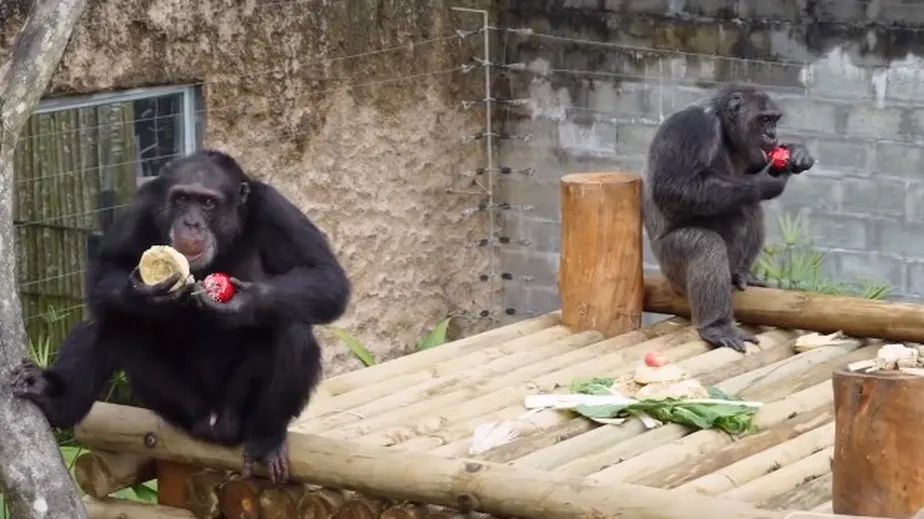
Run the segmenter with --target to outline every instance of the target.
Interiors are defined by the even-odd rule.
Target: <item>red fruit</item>
[[[662,354],[660,352],[652,351],[645,355],[644,362],[647,366],[652,367],[660,367],[668,364],[668,359]]]
[[[222,273],[212,273],[205,278],[202,282],[202,287],[215,301],[224,303],[231,299],[235,292],[235,287],[229,275]]]
[[[785,168],[788,162],[790,157],[790,153],[788,149],[784,147],[776,147],[771,151],[769,155],[769,159],[772,163],[772,167],[777,170]]]

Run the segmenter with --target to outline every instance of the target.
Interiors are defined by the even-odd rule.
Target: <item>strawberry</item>
[[[229,275],[222,273],[212,273],[205,278],[202,282],[202,287],[215,301],[223,303],[231,299],[236,291]]]
[[[646,354],[644,358],[644,362],[646,366],[653,367],[660,367],[668,364],[667,358],[659,352],[653,351]]]
[[[790,156],[789,150],[784,147],[776,147],[769,153],[769,159],[772,163],[772,168],[779,170],[781,170],[785,168],[789,160]]]

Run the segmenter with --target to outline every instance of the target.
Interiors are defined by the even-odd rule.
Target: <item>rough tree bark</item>
[[[18,519],[87,519],[87,514],[46,421],[36,406],[12,397],[7,384],[10,369],[26,356],[26,337],[17,287],[15,246],[12,208],[14,191],[13,158],[19,134],[40,99],[60,61],[75,25],[86,7],[86,0],[35,0],[28,18],[16,41],[10,60],[0,66],[0,439],[0,483],[12,516]]]

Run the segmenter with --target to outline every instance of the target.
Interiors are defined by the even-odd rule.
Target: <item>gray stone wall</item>
[[[559,179],[565,173],[599,170],[642,171],[649,140],[663,117],[699,98],[718,82],[737,78],[764,85],[787,111],[781,127],[782,137],[807,144],[820,161],[809,173],[793,179],[782,198],[767,204],[769,238],[778,237],[777,214],[803,215],[816,246],[826,252],[825,273],[840,279],[868,279],[891,284],[894,298],[924,297],[924,53],[918,26],[924,18],[924,4],[906,4],[901,13],[890,9],[871,10],[879,3],[841,2],[783,2],[772,12],[755,12],[764,2],[625,2],[583,2],[575,0],[516,5],[508,9],[497,45],[508,67],[496,85],[497,97],[524,100],[499,112],[505,131],[513,136],[500,148],[503,165],[518,170],[532,168],[534,175],[502,174],[499,194],[515,208],[505,214],[504,234],[530,240],[529,246],[510,245],[500,252],[502,269],[527,279],[507,283],[505,306],[516,308],[521,316],[549,311],[559,306],[556,280],[559,257]],[[904,25],[885,29],[870,22],[899,21]],[[646,269],[657,270],[649,250],[645,250]]]

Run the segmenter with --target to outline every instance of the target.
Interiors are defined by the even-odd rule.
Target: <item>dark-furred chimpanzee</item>
[[[87,280],[87,301],[94,319],[76,326],[65,341],[54,363],[46,371],[27,360],[13,370],[11,383],[14,394],[39,404],[52,426],[69,427],[83,419],[113,371],[124,369],[138,398],[161,417],[199,439],[229,446],[244,444],[244,477],[251,475],[254,461],[265,463],[274,481],[288,480],[287,425],[302,411],[321,376],[321,352],[311,326],[332,322],[346,310],[351,290],[347,277],[320,230],[306,216],[271,185],[249,178],[230,155],[207,149],[169,162],[156,178],[141,187],[127,210],[103,236],[99,258],[91,265]],[[230,275],[237,291],[227,303],[216,302],[192,284],[170,293],[178,275],[150,287],[140,280],[137,266],[143,252],[153,245],[171,245],[186,257],[195,279],[216,271]]]
[[[751,267],[761,250],[764,239],[764,218],[761,202],[781,196],[791,174],[797,174],[812,167],[815,161],[803,145],[783,144],[790,151],[790,160],[780,171],[773,168],[768,154],[778,143],[776,126],[783,114],[773,100],[757,87],[739,83],[731,83],[718,88],[710,98],[671,114],[658,129],[650,145],[643,189],[643,222],[660,269],[675,290],[688,296],[693,321],[702,339],[715,346],[729,347],[744,352],[746,342],[757,343],[754,336],[734,326],[731,299],[733,287],[743,291],[747,285],[765,286],[750,275]]]

